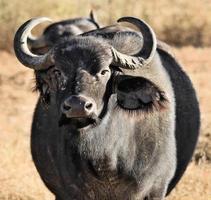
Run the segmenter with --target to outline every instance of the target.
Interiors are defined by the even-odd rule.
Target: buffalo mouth
[[[69,125],[73,128],[81,130],[86,129],[89,127],[95,127],[99,122],[99,120],[97,116],[80,117],[68,118],[64,115],[62,115],[59,121],[59,125],[60,127],[62,126]]]
[[[72,118],[71,120],[71,124],[74,124],[77,129],[84,129],[91,126],[96,126],[97,122],[97,119],[89,117],[87,118]]]

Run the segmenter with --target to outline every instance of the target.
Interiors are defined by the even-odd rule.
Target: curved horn
[[[145,22],[136,18],[130,17],[122,17],[124,18],[120,18],[117,22],[128,22],[136,26],[139,30],[143,36],[143,46],[139,53],[133,56],[131,56],[121,53],[111,46],[111,50],[113,55],[113,60],[112,64],[127,69],[135,69],[143,66],[149,64],[152,59],[155,53],[157,45],[157,42],[155,34],[151,27]]]
[[[98,30],[100,27],[97,21],[99,20],[96,20],[96,16],[93,11],[94,10],[91,10],[89,16],[91,20],[91,22],[95,25]]]
[[[43,22],[50,21],[52,21],[51,20],[45,17],[39,17],[41,18],[36,18],[29,20],[22,25],[17,31],[15,35],[14,42],[14,47],[15,53],[18,59],[21,63],[27,67],[31,68],[35,70],[43,70],[48,68],[52,63],[52,59],[50,55],[50,51],[43,55],[36,55],[29,51],[27,44],[27,40],[28,36],[33,28],[37,25]]]

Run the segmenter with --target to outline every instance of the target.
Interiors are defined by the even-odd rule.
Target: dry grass
[[[52,195],[44,186],[37,172],[31,159],[30,148],[30,126],[34,107],[38,96],[30,91],[33,86],[33,74],[31,70],[23,67],[18,62],[13,56],[5,52],[0,52],[0,66],[1,70],[0,77],[0,92],[1,96],[0,101],[0,162],[0,200],[33,200],[37,199],[48,200],[54,199]],[[201,155],[199,165],[197,165],[192,162],[178,186],[168,198],[168,200],[207,200],[211,199],[211,124],[211,95],[210,91],[211,87],[210,77],[211,71],[211,48],[201,48],[195,49],[190,47],[179,49],[175,49],[176,56],[186,65],[185,69],[191,77],[198,93],[202,112],[202,124],[200,140],[197,151],[198,155]]]
[[[40,179],[32,162],[29,148],[30,142],[29,138],[32,114],[37,98],[31,91],[33,81],[32,80],[33,75],[31,71],[22,67],[14,57],[4,52],[0,52],[0,66],[1,70],[0,77],[0,91],[1,95],[0,102],[0,108],[1,112],[0,117],[0,179],[0,200],[20,200],[49,199],[50,195],[44,187]]]
[[[204,163],[198,166],[194,165],[196,164],[191,163],[185,175],[182,180],[178,186],[171,194],[167,199],[168,200],[210,200],[211,196],[211,168],[210,164],[208,164]]]
[[[0,25],[1,29],[0,34],[0,49],[12,50],[12,43],[15,31],[24,22],[30,18],[38,16],[47,16],[56,21],[61,19],[79,16],[87,16],[91,8],[96,12],[100,22],[106,24],[114,23],[119,18],[123,16],[136,16],[145,19],[155,30],[159,38],[164,40],[171,44],[180,45],[211,46],[211,0],[194,0],[194,4],[192,0],[150,0],[146,1],[128,0],[108,0],[104,1],[100,0],[79,0],[75,1],[65,0],[44,0],[40,1],[28,0],[23,1],[15,0],[0,0]]]

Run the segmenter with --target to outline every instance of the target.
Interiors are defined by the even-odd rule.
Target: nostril
[[[67,111],[71,109],[71,106],[64,104],[63,103],[63,107],[64,111]]]
[[[88,110],[92,110],[91,109],[93,106],[93,104],[89,102],[85,104],[85,108]]]

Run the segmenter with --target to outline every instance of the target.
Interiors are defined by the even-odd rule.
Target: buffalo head
[[[61,116],[60,124],[69,120],[78,128],[84,128],[91,125],[94,125],[103,118],[107,110],[109,100],[112,94],[118,93],[119,102],[123,102],[120,98],[125,95],[125,90],[117,86],[120,82],[123,86],[127,77],[123,72],[130,71],[144,67],[152,61],[156,50],[156,40],[155,35],[149,25],[138,19],[130,17],[125,17],[118,20],[118,22],[128,22],[136,26],[140,32],[134,31],[118,31],[114,28],[109,27],[110,32],[105,34],[105,28],[83,34],[82,35],[64,39],[55,44],[48,52],[43,55],[38,55],[34,54],[28,49],[27,42],[27,38],[32,28],[42,22],[50,20],[46,18],[37,18],[28,21],[20,27],[16,34],[14,42],[14,47],[16,55],[20,62],[24,65],[35,70],[37,81],[37,88],[40,90],[42,98],[51,105],[54,101]],[[153,101],[153,98],[143,97],[138,97],[140,100],[134,100],[137,96],[135,91],[131,96],[125,99],[125,107],[129,109],[138,109],[140,102],[147,103]],[[128,102],[137,102],[131,108]],[[130,86],[134,81],[129,80]],[[130,90],[135,90],[131,85]],[[116,102],[111,103],[116,105]],[[120,103],[123,108],[124,106]]]
[[[54,23],[53,23],[45,28],[42,35],[40,37],[36,37],[30,34],[28,37],[28,44],[32,52],[38,54],[43,54],[47,52],[56,42],[62,38],[69,37],[76,35],[82,34],[82,33],[99,28],[99,26],[96,20],[93,12],[91,11],[89,17],[76,18],[64,20]]]

